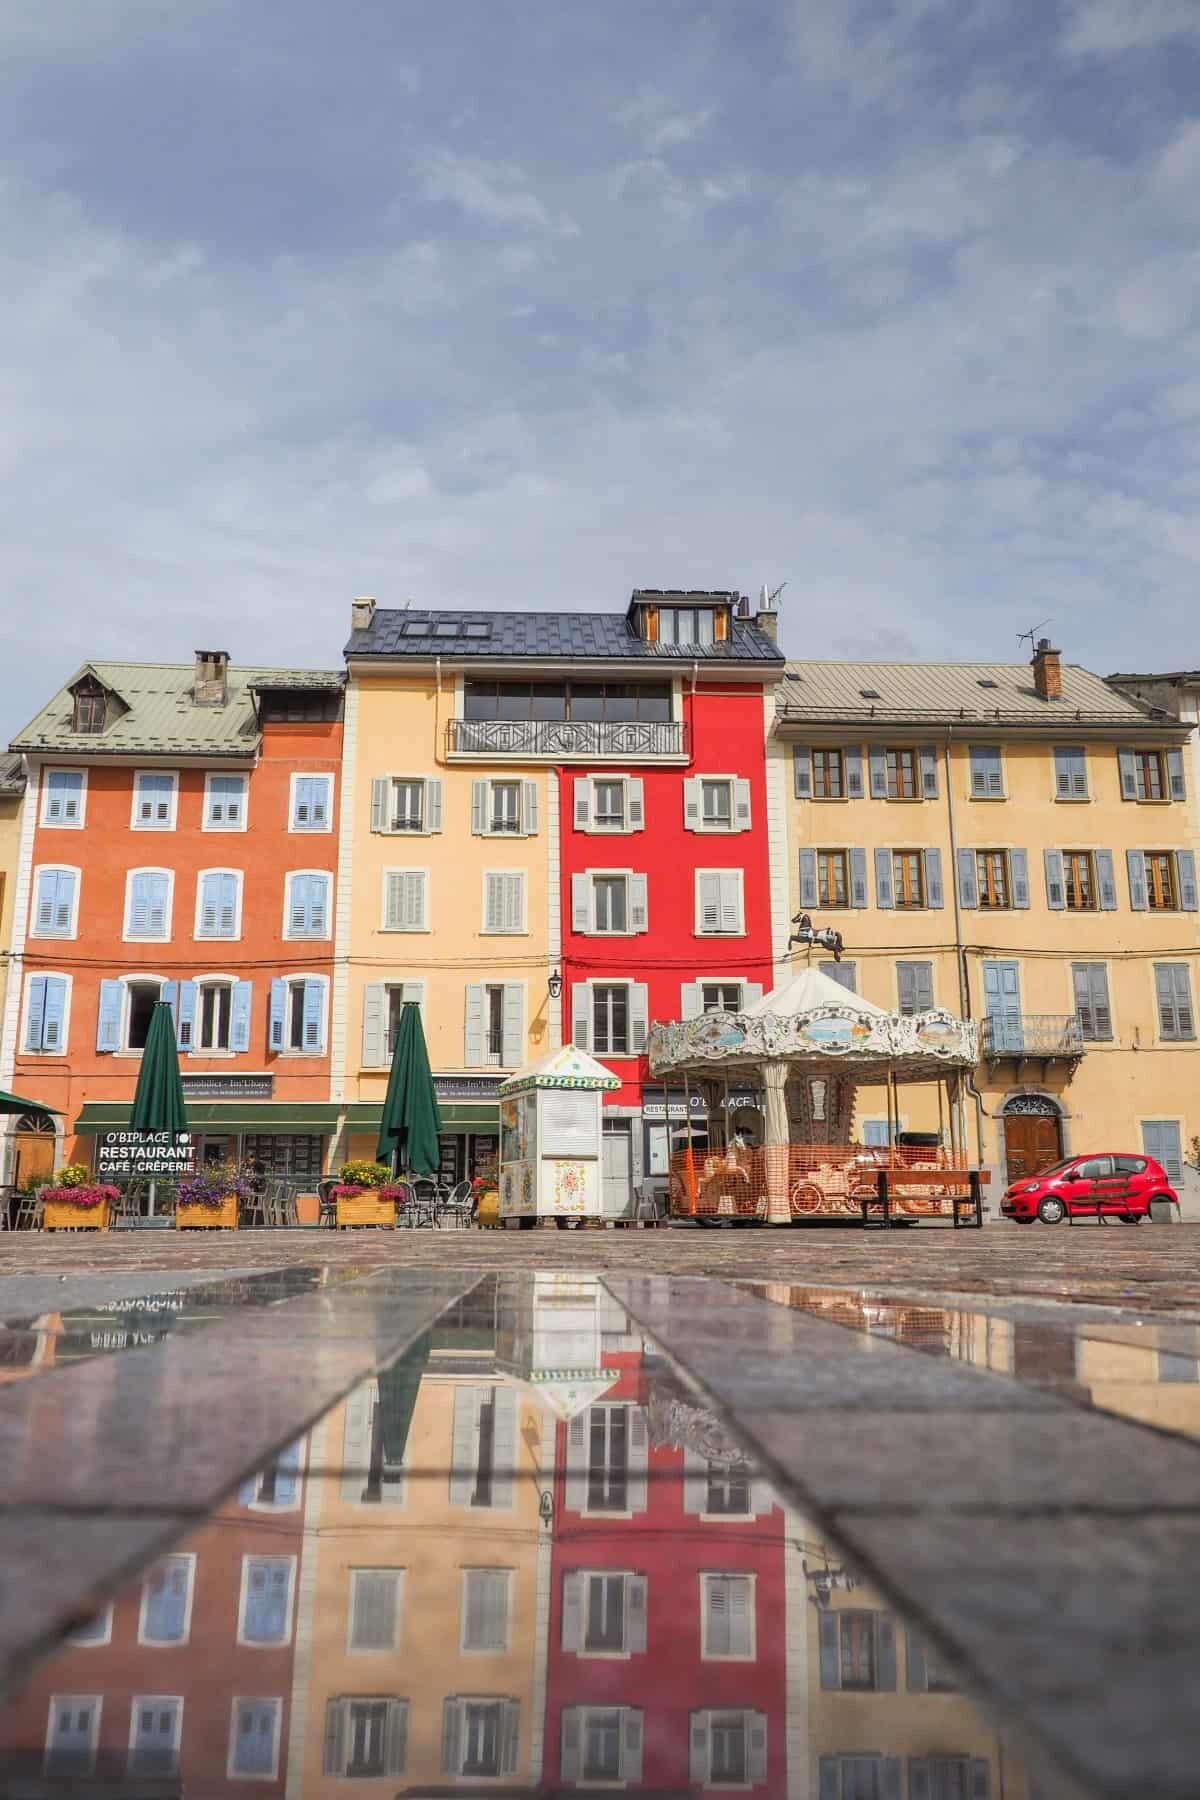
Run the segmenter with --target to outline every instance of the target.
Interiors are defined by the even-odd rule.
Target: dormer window
[[[106,692],[99,683],[90,682],[82,684],[74,690],[73,698],[74,706],[72,726],[73,731],[83,734],[98,734],[104,731],[106,720]]]
[[[710,607],[662,607],[659,612],[659,641],[665,644],[684,645],[711,645],[714,641],[714,609]]]

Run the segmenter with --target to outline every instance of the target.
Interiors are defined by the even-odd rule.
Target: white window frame
[[[739,1004],[734,1010],[741,1013],[745,1005],[745,991],[747,983],[742,976],[725,976],[703,973],[698,976],[693,984],[701,989],[701,1001],[702,1011],[699,1016],[704,1016],[703,1007],[703,989],[708,986],[727,987],[737,987],[739,991]]]
[[[700,834],[723,836],[738,834],[739,830],[736,820],[736,782],[738,778],[730,774],[697,772],[693,777],[699,785],[699,816],[695,831]],[[727,787],[729,795],[729,820],[727,824],[706,822],[703,809],[703,791],[705,784],[721,783]]]
[[[28,936],[42,941],[52,939],[61,941],[77,939],[82,880],[82,869],[77,866],[56,862],[35,864],[32,876]],[[69,928],[65,931],[39,931],[37,927],[38,889],[41,875],[50,874],[69,873],[75,877],[73,898]]]
[[[407,1567],[373,1564],[352,1565],[348,1571],[349,1577],[345,1650],[348,1656],[392,1656],[398,1650],[403,1633],[404,1614],[407,1584]],[[353,1638],[356,1590],[358,1578],[363,1575],[385,1575],[394,1578],[395,1594],[392,1639],[391,1644],[380,1646],[364,1646],[355,1644]]]
[[[725,938],[744,937],[746,933],[745,892],[745,873],[742,867],[698,868],[694,871],[694,892],[695,936],[705,938]],[[714,876],[723,877],[731,875],[736,877],[738,897],[738,927],[732,931],[704,929],[702,914],[702,878]]]
[[[589,783],[589,825],[585,828],[589,835],[614,836],[634,835],[636,828],[630,824],[630,808],[629,777],[616,774],[607,774],[602,772],[576,779],[587,779]],[[598,782],[620,786],[622,793],[622,816],[619,824],[598,821],[596,787]]]
[[[230,1047],[220,1048],[204,1048],[200,1041],[203,1004],[203,993],[206,988],[227,987],[230,991],[230,1028],[232,1033],[232,988],[238,980],[245,978],[231,973],[207,972],[189,978],[196,991],[196,1004],[192,1026],[192,1042],[179,1054],[209,1058],[224,1058],[241,1054]]]
[[[756,1712],[755,1708],[733,1705],[725,1706],[717,1705],[702,1709],[705,1714],[707,1739],[706,1748],[706,1763],[709,1772],[701,1784],[704,1789],[721,1792],[744,1791],[757,1784],[751,1779],[750,1736]],[[746,1765],[746,1779],[740,1782],[712,1776],[712,1720],[714,1714],[722,1716],[740,1716],[745,1737]],[[767,1714],[760,1715],[765,1719]]]
[[[389,818],[395,817],[390,802],[396,784],[415,784],[421,788],[421,821],[419,827],[397,829],[390,823],[377,835],[413,838],[439,835],[444,828],[444,795],[442,800],[443,824],[435,832],[430,825],[430,784],[442,782],[442,777],[439,773],[428,774],[392,771],[373,778],[389,783]]]
[[[320,770],[298,770],[291,773],[289,784],[288,811],[288,833],[303,836],[324,835],[333,832],[334,777],[332,772]],[[319,779],[327,783],[328,797],[326,810],[327,822],[322,826],[298,826],[295,820],[296,798],[296,787],[300,779],[308,780]]]
[[[277,1555],[265,1552],[242,1554],[236,1640],[238,1645],[254,1651],[277,1651],[291,1645],[294,1629],[297,1559],[295,1555]],[[266,1643],[245,1637],[245,1615],[248,1596],[248,1581],[251,1564],[256,1562],[285,1562],[288,1566],[288,1583],[286,1609],[286,1626],[284,1636]]]
[[[329,1010],[330,984],[328,975],[319,973],[289,970],[282,978],[289,990],[284,1022],[285,1040],[281,1049],[267,1052],[277,1057],[300,1056],[312,1058],[328,1056]],[[302,987],[309,982],[319,982],[324,990],[321,1017],[321,1042],[318,1048],[292,1047],[287,1040],[291,990],[298,985]],[[270,991],[268,983],[268,1031],[270,1018]]]
[[[205,943],[231,943],[240,941],[242,935],[244,880],[244,871],[226,866],[217,866],[197,870],[193,930],[193,941]],[[201,933],[201,924],[204,878],[210,875],[233,875],[235,879],[235,928],[232,936]]]
[[[246,772],[234,770],[215,770],[206,772],[203,800],[202,832],[238,834],[248,829],[248,809],[250,793],[250,779]],[[240,780],[242,784],[241,820],[239,824],[215,823],[209,820],[209,811],[212,782],[215,778]]]
[[[278,1774],[283,1698],[276,1696],[237,1695],[233,1699],[231,1705],[226,1776],[228,1780],[249,1781],[263,1781],[277,1779]],[[240,1771],[235,1764],[235,1755],[238,1741],[237,1726],[238,1708],[244,1705],[272,1708],[274,1724],[272,1747],[272,1759],[270,1771]]]
[[[112,1601],[93,1615],[93,1619],[104,1619],[103,1633],[93,1638],[84,1638],[74,1633],[69,1633],[64,1641],[68,1646],[85,1650],[102,1647],[111,1643],[114,1607],[114,1603]]]
[[[328,942],[332,939],[334,921],[333,917],[335,901],[333,874],[325,869],[306,868],[286,871],[284,883],[284,901],[282,925],[282,936],[285,941],[306,942]],[[293,933],[290,929],[291,895],[293,882],[297,877],[304,878],[318,877],[326,883],[327,895],[325,914],[326,930],[320,936],[310,933]]]
[[[579,1777],[570,1783],[572,1789],[597,1789],[609,1791],[629,1786],[625,1745],[626,1716],[630,1713],[643,1713],[642,1740],[644,1752],[644,1709],[620,1701],[608,1703],[598,1700],[592,1700],[562,1711],[573,1711],[576,1715],[579,1734]],[[589,1776],[584,1773],[587,1735],[592,1715],[613,1714],[618,1715],[618,1773],[614,1776]]]
[[[177,829],[179,790],[179,771],[148,768],[137,768],[133,772],[130,819],[130,830],[145,832],[171,832]],[[137,816],[139,803],[139,782],[146,776],[158,778],[165,776],[171,783],[169,819],[164,823],[140,821]]]
[[[39,811],[39,823],[42,828],[54,830],[82,830],[86,823],[88,788],[88,770],[55,765],[42,770],[41,805]],[[57,820],[47,817],[50,800],[50,777],[55,774],[78,775],[80,779],[79,810],[79,820]]]
[[[379,931],[390,934],[415,935],[428,934],[433,930],[430,921],[431,907],[432,874],[429,866],[404,865],[400,866],[390,865],[381,871],[381,882]],[[406,926],[388,925],[387,920],[388,880],[390,875],[419,875],[423,878],[424,890],[424,923],[419,926]]]
[[[151,1645],[159,1650],[170,1651],[184,1647],[189,1643],[191,1618],[195,1589],[196,1553],[192,1552],[163,1554],[144,1573],[141,1586],[137,1638],[138,1645]],[[166,1641],[148,1638],[145,1633],[146,1616],[149,1597],[149,1579],[161,1562],[181,1561],[187,1564],[188,1572],[182,1636],[178,1640]]]
[[[144,865],[127,869],[122,924],[122,941],[129,943],[167,944],[173,941],[175,874],[174,869],[152,865]],[[132,898],[134,881],[137,876],[144,875],[164,875],[167,879],[167,890],[165,906],[165,933],[159,936],[136,935],[131,931]]]
[[[282,1446],[281,1452],[298,1446],[298,1456],[295,1470],[297,1491],[294,1501],[284,1503],[256,1500],[244,1503],[239,1502],[245,1511],[252,1511],[269,1517],[298,1511],[302,1503],[303,1486],[306,1470],[308,1433],[304,1433],[291,1444]],[[257,1480],[276,1459],[271,1460],[246,1480]]]
[[[50,968],[40,968],[26,973],[21,1015],[18,1054],[22,1056],[65,1058],[69,1041],[70,1020],[73,991],[73,977],[70,973]],[[64,981],[65,987],[61,1044],[56,1048],[35,1050],[26,1048],[30,997],[30,983],[37,977],[52,978]]]
[[[134,984],[158,984],[160,997],[162,988],[170,978],[161,975],[151,969],[139,969],[117,977],[121,985],[121,1007],[118,1046],[114,1056],[141,1058],[145,1050],[132,1048],[128,1043],[131,1006],[131,989]]]
[[[631,880],[636,871],[629,869],[590,869],[585,870],[589,883],[589,935],[601,937],[622,939],[640,934],[634,932],[632,926]],[[623,931],[601,930],[596,924],[597,912],[596,881],[602,879],[621,878],[625,884],[626,927]]]
[[[523,783],[530,777],[495,775],[483,779],[485,790],[485,800],[483,830],[477,835],[501,841],[523,840],[538,833],[525,830]],[[493,791],[497,786],[515,788],[517,796],[516,826],[512,829],[497,829],[493,822]]]
[[[757,1660],[757,1601],[755,1572],[746,1570],[721,1570],[700,1572],[700,1595],[701,1659],[706,1662],[735,1663],[752,1663]],[[708,1641],[710,1612],[707,1584],[717,1580],[739,1580],[747,1583],[749,1596],[748,1610],[750,1647],[748,1653],[716,1652],[710,1649]]]
[[[603,976],[593,976],[584,984],[589,992],[588,1008],[589,1040],[594,1045],[596,1035],[595,1022],[595,990],[600,987],[609,988],[624,987],[626,995],[627,1046],[631,1045],[633,1040],[631,991],[633,984],[631,977],[615,975],[611,977]],[[628,1047],[624,1050],[605,1049],[592,1052],[597,1056],[634,1057],[645,1053]]]
[[[484,868],[482,876],[481,911],[480,935],[528,935],[528,886],[527,873],[524,868]],[[499,876],[519,878],[521,891],[520,924],[514,929],[488,927],[487,920],[487,903],[488,883],[490,878]]]
[[[510,1567],[479,1564],[462,1567],[461,1572],[460,1631],[459,1648],[461,1655],[471,1657],[493,1657],[511,1654],[512,1644],[513,1596],[514,1570]],[[469,1577],[479,1574],[504,1576],[506,1584],[505,1615],[505,1643],[501,1649],[469,1646],[467,1642],[468,1600]]]
[[[566,1653],[587,1661],[630,1661],[636,1653],[629,1646],[629,1597],[627,1585],[622,1588],[622,1641],[620,1649],[589,1648],[586,1641],[590,1583],[594,1580],[620,1576],[625,1585],[632,1579],[640,1579],[646,1582],[647,1613],[649,1580],[644,1572],[626,1568],[588,1568],[567,1571],[563,1573],[580,1575],[584,1581],[582,1615],[580,1626],[580,1649]],[[614,1515],[618,1517],[627,1517],[633,1515]]]
[[[141,1706],[159,1707],[168,1704],[174,1707],[174,1727],[171,1747],[178,1762],[180,1748],[185,1697],[177,1694],[133,1694],[130,1700],[130,1714],[127,1765],[127,1770],[133,1774],[132,1760],[137,1734],[137,1714]]]
[[[93,1710],[90,1732],[90,1761],[88,1773],[93,1774],[97,1755],[101,1718],[104,1699],[103,1694],[75,1694],[55,1692],[49,1697],[44,1752],[44,1759],[48,1760],[54,1746],[53,1728],[56,1708],[65,1703],[91,1706]]]

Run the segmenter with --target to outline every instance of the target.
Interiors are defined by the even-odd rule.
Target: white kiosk
[[[601,1145],[601,1095],[620,1086],[619,1078],[585,1052],[568,1044],[500,1084],[500,1218],[507,1224],[550,1219],[569,1224],[602,1216]]]

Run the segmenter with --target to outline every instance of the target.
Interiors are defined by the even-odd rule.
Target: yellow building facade
[[[993,1171],[991,1198],[1026,1170],[1085,1150],[1145,1152],[1165,1163],[1189,1213],[1200,1201],[1188,1146],[1199,1131],[1195,1007],[1200,941],[1197,906],[1197,794],[1186,723],[1127,697],[1084,669],[1063,665],[1048,644],[1026,665],[795,663],[768,709],[768,790],[787,830],[775,832],[772,873],[778,967],[786,971],[791,920],[800,912],[844,935],[843,961],[826,972],[887,1009],[913,1013],[936,1004],[981,1022],[981,1059],[965,1103],[969,1152]],[[898,1092],[899,1129],[938,1130],[935,1090],[913,1087]],[[887,1142],[887,1096],[866,1088],[859,1093],[855,1132],[867,1142]]]

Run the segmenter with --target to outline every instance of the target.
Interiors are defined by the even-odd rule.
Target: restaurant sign
[[[184,1096],[188,1100],[271,1100],[273,1093],[273,1076],[269,1074],[217,1074],[181,1076]]]
[[[191,1133],[143,1132],[132,1130],[116,1130],[99,1135],[96,1142],[96,1174],[100,1179],[136,1176],[157,1179],[183,1175],[193,1170],[195,1162],[195,1140]]]

